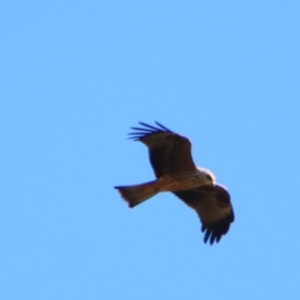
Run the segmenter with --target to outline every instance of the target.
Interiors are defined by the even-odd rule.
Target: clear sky
[[[0,165],[1,182],[0,221],[0,299],[73,299],[231,299],[300,299],[300,194],[299,190],[300,146],[300,1],[2,1],[0,5],[0,126],[1,130]],[[227,235],[217,245],[204,244],[197,215],[171,194],[164,193],[131,210],[113,189],[115,185],[136,184],[155,178],[148,160],[147,149],[140,143],[127,140],[127,134],[140,120],[151,124],[156,120],[193,141],[193,156],[197,165],[211,169],[219,182],[227,187],[231,194],[236,219]]]

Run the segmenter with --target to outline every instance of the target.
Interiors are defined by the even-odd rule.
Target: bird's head
[[[214,174],[210,171],[207,169],[202,168],[198,167],[197,168],[199,172],[203,177],[203,178],[207,185],[214,185],[216,184],[216,180]]]

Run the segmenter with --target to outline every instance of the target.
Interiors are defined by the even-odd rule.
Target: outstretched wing
[[[186,138],[173,132],[164,126],[157,122],[155,122],[157,126],[156,127],[140,122],[143,127],[131,127],[136,132],[129,133],[132,139],[143,143],[148,146],[149,150],[150,161],[157,178],[166,174],[173,174],[177,172],[194,172],[196,168],[191,155],[191,142]]]
[[[208,185],[200,187],[194,189],[176,192],[173,193],[189,206],[195,210],[198,214],[202,223],[202,232],[204,232],[204,240],[205,244],[209,239],[210,244],[220,241],[221,237],[227,233],[229,229],[231,223],[234,222],[234,214],[232,206],[230,200],[230,196],[226,189],[218,185]]]

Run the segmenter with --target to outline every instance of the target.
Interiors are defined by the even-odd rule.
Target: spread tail
[[[141,203],[155,195],[155,194],[159,192],[156,181],[152,181],[143,184],[127,186],[116,186],[115,189],[117,189],[122,197],[128,204],[131,208]]]

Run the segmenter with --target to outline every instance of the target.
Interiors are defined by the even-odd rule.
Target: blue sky
[[[200,3],[196,1],[4,1],[0,4],[1,64],[0,78],[1,174],[0,230],[1,299],[293,299],[300,299],[299,171],[300,167],[300,6],[299,1],[219,1]],[[171,194],[163,193],[130,211],[112,186],[138,183],[154,179],[146,149],[142,144],[128,140],[126,134],[139,121],[151,123],[155,120],[193,141],[193,156],[197,165],[211,169],[219,182],[227,187],[231,194],[236,220],[219,244],[212,246],[203,243],[199,220],[195,213]]]

